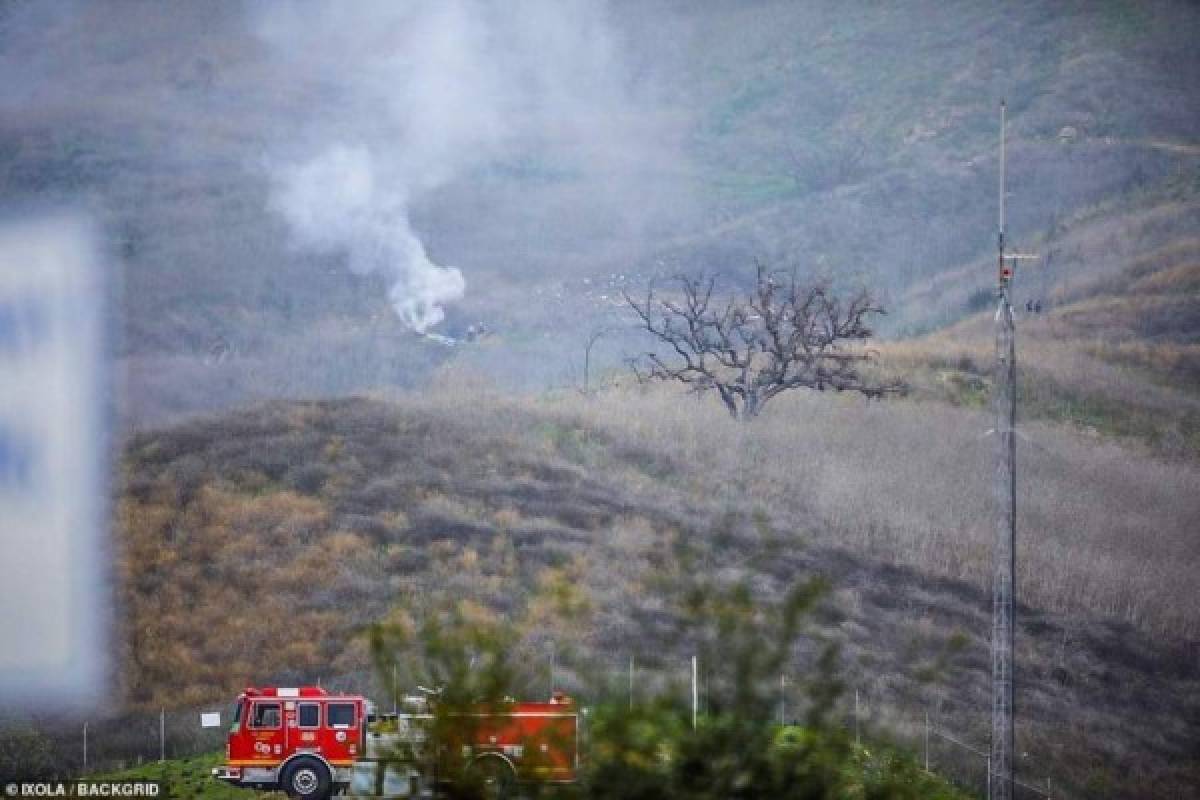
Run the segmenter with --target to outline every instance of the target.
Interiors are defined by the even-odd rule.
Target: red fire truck
[[[226,764],[213,770],[213,776],[238,786],[283,791],[295,799],[320,800],[353,787],[356,794],[376,794],[362,786],[379,786],[373,779],[376,764],[401,740],[410,746],[407,752],[420,754],[420,763],[406,765],[404,780],[387,794],[414,797],[447,775],[469,775],[484,785],[491,796],[504,797],[512,793],[519,782],[568,783],[576,779],[578,760],[578,713],[573,701],[558,692],[547,702],[519,702],[452,715],[464,719],[464,726],[451,725],[453,741],[428,742],[425,735],[432,716],[427,710],[375,717],[368,701],[359,695],[333,695],[318,687],[246,689],[239,697],[226,748]]]
[[[238,698],[226,746],[226,764],[213,770],[214,777],[235,785],[263,789],[282,789],[293,797],[324,798],[350,784],[354,764],[365,750],[367,713],[364,697],[349,695],[332,695],[319,687],[247,689]]]

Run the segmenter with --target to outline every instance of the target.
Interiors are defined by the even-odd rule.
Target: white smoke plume
[[[602,172],[630,135],[620,130],[625,84],[603,3],[562,0],[436,0],[429,2],[331,4],[282,1],[265,7],[256,20],[256,33],[274,55],[287,102],[301,110],[302,124],[279,134],[288,144],[272,154],[272,206],[287,222],[299,248],[346,256],[350,270],[383,274],[390,283],[390,299],[401,320],[422,334],[444,318],[444,306],[464,296],[465,282],[459,269],[434,264],[410,221],[410,212],[423,196],[495,160],[522,150]]]
[[[391,303],[403,322],[419,333],[425,333],[444,318],[443,306],[463,297],[465,285],[460,269],[435,265],[429,259],[423,244],[410,227],[402,182],[390,182],[378,176],[370,153],[365,148],[337,145],[308,162],[281,170],[272,204],[290,224],[299,245],[319,252],[345,253],[350,269],[359,274],[378,272],[388,279]]]

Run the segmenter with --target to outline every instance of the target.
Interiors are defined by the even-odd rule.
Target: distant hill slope
[[[274,69],[244,7],[193,5],[186,12],[152,3],[68,6],[0,2],[0,192],[8,208],[63,202],[92,209],[101,223],[114,276],[114,344],[129,384],[121,409],[132,425],[275,396],[335,395],[383,386],[418,386],[445,360],[472,360],[497,378],[528,386],[558,383],[592,329],[608,324],[620,289],[678,269],[742,270],[757,255],[880,287],[896,298],[897,333],[957,310],[951,298],[916,298],[909,289],[988,253],[994,228],[997,102],[1006,96],[1011,112],[1011,224],[1016,242],[1036,239],[1064,219],[1194,174],[1197,157],[1200,9],[1184,2],[937,2],[926,0],[889,4],[754,2],[647,3],[619,0],[606,7],[614,55],[631,102],[616,107],[649,133],[604,145],[630,151],[650,146],[654,157],[623,165],[621,151],[595,169],[587,155],[524,140],[413,203],[413,221],[435,260],[463,267],[469,290],[441,330],[456,337],[481,320],[496,334],[495,348],[480,358],[407,335],[393,315],[381,280],[350,274],[343,258],[299,253],[270,204],[270,178],[263,161],[278,149],[304,148],[306,125],[325,120],[350,142],[374,121],[329,88]],[[1183,190],[1183,203],[1197,201],[1194,179]],[[601,361],[618,362],[621,352],[597,352]]]
[[[683,663],[686,654],[663,652],[653,575],[669,563],[671,538],[681,535],[701,548],[707,569],[736,575],[774,529],[783,548],[755,578],[767,588],[818,572],[830,577],[835,593],[816,621],[818,633],[842,643],[847,682],[868,697],[876,716],[904,734],[927,709],[944,726],[980,743],[987,736],[987,447],[982,414],[924,404],[865,405],[818,397],[783,400],[752,426],[734,424],[717,406],[665,392],[642,394],[616,390],[596,399],[502,400],[475,384],[459,384],[423,398],[278,404],[135,435],[126,448],[117,514],[122,615],[121,679],[126,703],[140,708],[222,701],[247,683],[329,681],[372,687],[360,627],[387,614],[396,601],[415,614],[434,592],[478,600],[503,610],[519,607],[549,569],[578,582],[597,610],[589,630],[548,631],[619,673],[631,653],[644,665]],[[1173,471],[1114,448],[1046,431],[1040,448],[1025,455],[1021,630],[1021,750],[1030,752],[1029,777],[1051,776],[1064,797],[1142,797],[1148,785],[1178,797],[1200,779],[1187,759],[1198,740],[1197,608],[1189,588],[1196,567],[1188,520],[1197,518],[1200,474],[1188,467]],[[812,653],[797,653],[798,675]]]
[[[1022,248],[1040,253],[1041,261],[1022,263],[1015,281],[1014,298],[1017,309],[1021,417],[1067,421],[1093,434],[1116,435],[1137,440],[1163,455],[1194,459],[1200,456],[1200,237],[1200,204],[1175,196],[1157,194],[1114,208],[1104,208],[1063,223],[1053,234]],[[882,350],[891,367],[908,375],[920,395],[974,406],[986,402],[994,357],[992,320],[996,301],[986,281],[993,280],[994,265],[978,264],[939,277],[911,290],[906,307],[913,311],[925,304],[956,307],[962,319],[925,336],[888,344]]]

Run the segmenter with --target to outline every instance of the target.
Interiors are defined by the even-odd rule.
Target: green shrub
[[[18,722],[0,723],[0,776],[7,780],[17,779],[28,780],[45,780],[54,777],[60,770],[49,740],[29,724]]]
[[[695,718],[683,686],[659,679],[647,682],[660,687],[637,704],[622,701],[601,679],[584,679],[583,695],[591,699],[581,780],[572,787],[528,787],[534,794],[601,800],[702,800],[844,798],[919,800],[961,797],[942,782],[920,771],[911,759],[888,749],[875,754],[856,746],[831,714],[842,691],[839,650],[832,644],[821,645],[804,684],[800,726],[783,726],[778,720],[778,676],[790,668],[807,618],[825,594],[825,583],[817,578],[796,582],[780,596],[756,590],[750,581],[709,578],[687,546],[677,547],[678,569],[659,584],[674,628],[664,638],[664,653],[695,652],[705,665],[705,712]],[[399,622],[374,627],[371,639],[380,675],[385,681],[400,664],[407,679],[441,690],[425,732],[435,742],[471,742],[477,719],[468,712],[482,704],[502,710],[526,683],[522,641],[532,627],[518,619],[502,618],[472,604],[461,603],[428,613],[418,623],[404,610],[397,611]],[[453,755],[438,762],[439,775],[452,781],[451,797],[483,797],[456,745],[438,749]],[[549,598],[567,616],[586,612],[578,597]],[[419,764],[420,754],[403,744],[390,756],[394,762]]]

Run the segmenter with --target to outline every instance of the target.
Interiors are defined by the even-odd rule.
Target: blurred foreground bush
[[[677,663],[693,652],[704,666],[704,707],[693,728],[690,687],[671,680],[666,670],[644,676],[639,685],[651,688],[636,702],[605,681],[587,660],[573,665],[585,704],[580,781],[570,786],[522,785],[521,796],[639,800],[762,798],[796,799],[839,798],[935,800],[965,796],[921,770],[903,753],[857,748],[831,713],[843,690],[837,646],[818,641],[805,623],[826,592],[821,579],[796,582],[783,594],[756,589],[747,579],[715,579],[686,548],[678,549],[674,572],[657,583],[673,626],[662,642],[663,663]],[[372,628],[372,648],[381,677],[401,668],[408,685],[440,689],[425,731],[426,741],[473,742],[471,710],[482,706],[501,711],[534,680],[527,643],[535,631],[526,617],[503,618],[476,604],[461,601],[426,610],[418,622],[401,608],[389,623]],[[779,676],[793,669],[800,649],[817,644],[803,688],[796,724],[780,724]],[[495,786],[485,786],[456,752],[438,765],[451,798],[495,797]],[[559,591],[551,602],[582,626],[587,605]],[[390,756],[393,762],[420,768],[421,753],[402,745]],[[546,605],[535,600],[528,605],[544,615]]]

